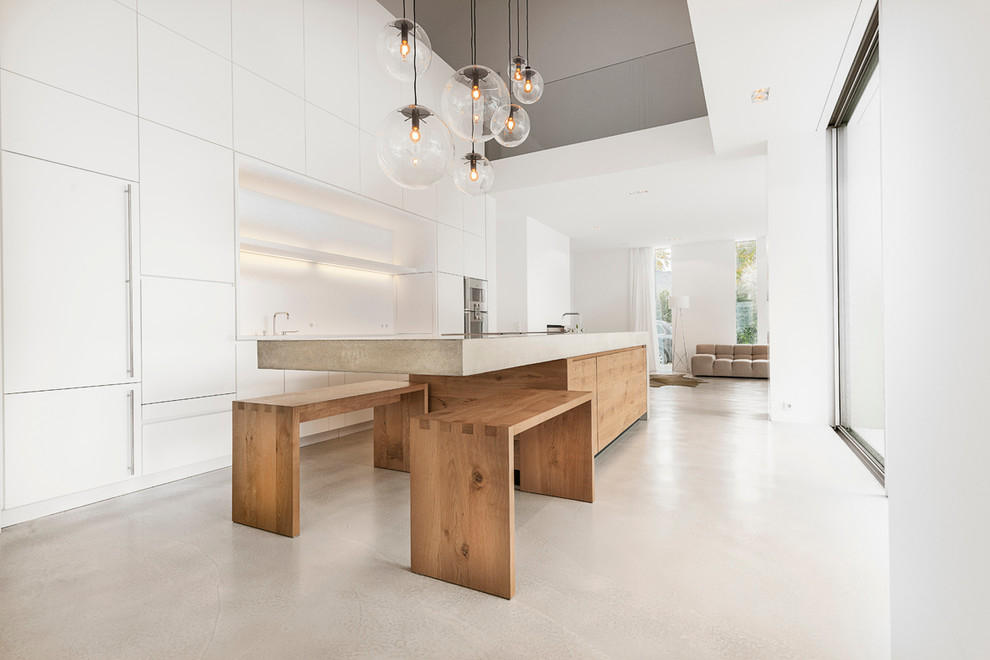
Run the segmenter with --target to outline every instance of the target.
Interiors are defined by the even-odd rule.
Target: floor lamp
[[[673,329],[672,348],[673,352],[672,367],[672,372],[690,373],[690,368],[686,346],[684,314],[689,307],[689,295],[672,295],[669,300],[673,313]]]

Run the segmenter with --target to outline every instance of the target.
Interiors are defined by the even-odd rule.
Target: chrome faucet
[[[567,323],[566,322],[568,316],[573,316],[577,317],[577,319],[573,328],[574,329],[568,328],[564,331],[568,331],[575,332],[580,331],[582,319],[581,314],[576,312],[570,312],[562,314],[562,321],[566,327]]]
[[[274,314],[273,315],[273,336],[278,336],[279,334],[276,327],[277,319],[280,315],[284,315],[287,321],[290,317],[289,312],[279,312]],[[284,336],[287,332],[283,330],[280,336]]]

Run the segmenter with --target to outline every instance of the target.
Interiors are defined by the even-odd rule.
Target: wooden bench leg
[[[515,592],[514,531],[513,445],[506,429],[473,424],[419,420],[412,423],[410,466],[411,532],[411,563],[413,572],[510,599]]]
[[[402,394],[399,402],[374,407],[374,467],[409,472],[410,432],[410,422],[413,417],[427,413],[427,399],[424,390]]]
[[[520,451],[520,491],[535,493],[589,502],[594,502],[594,445],[591,402],[588,402],[517,435]]]
[[[298,536],[300,532],[299,511],[299,423],[291,408],[285,407],[235,402],[233,406],[232,477],[232,521],[291,537]]]

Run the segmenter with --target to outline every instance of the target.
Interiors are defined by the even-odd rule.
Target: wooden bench
[[[374,407],[374,466],[409,472],[409,433],[410,419],[427,411],[427,385],[392,381],[367,381],[363,382],[233,402],[232,479],[232,521],[292,537],[300,534],[299,495],[299,423]]]
[[[413,419],[410,444],[411,565],[414,572],[510,599],[515,593],[514,537],[514,467],[520,470],[520,490],[589,502],[594,500],[594,453],[591,393],[562,390],[519,390],[498,394]],[[519,439],[520,465],[514,466],[514,441]]]

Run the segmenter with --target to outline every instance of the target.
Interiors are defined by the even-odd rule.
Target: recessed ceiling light
[[[674,242],[682,240],[682,237],[669,237],[667,240],[671,242]]]
[[[601,230],[601,226],[593,226],[592,229],[596,231]]]
[[[765,87],[753,91],[751,94],[751,101],[755,104],[767,102],[769,99],[770,89],[769,87]]]
[[[647,189],[638,189],[640,190],[636,190],[629,192],[630,197],[631,196],[645,194],[649,192]]]

